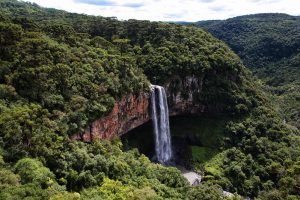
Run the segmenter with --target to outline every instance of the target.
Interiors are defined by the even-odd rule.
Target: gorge
[[[116,101],[111,112],[105,116],[92,122],[83,132],[72,135],[71,138],[77,140],[82,140],[88,142],[98,138],[103,139],[109,139],[123,135],[131,130],[148,122],[151,118],[151,108],[150,104],[151,100],[151,91],[146,91],[136,94],[129,94],[125,95]],[[169,116],[192,115],[198,115],[204,113],[219,113],[223,111],[219,104],[205,104],[205,102],[201,101],[201,97],[202,87],[204,80],[202,76],[190,75],[185,77],[173,76],[164,86],[169,105]]]
[[[0,0],[0,199],[83,199],[162,200],[166,199],[179,200],[215,200],[224,199],[223,190],[257,199],[299,199],[300,134],[283,122],[272,99],[264,92],[262,84],[246,68],[241,60],[227,45],[202,29],[194,26],[185,26],[164,22],[129,20],[77,14],[59,10],[44,8],[37,5],[16,0]],[[192,188],[180,171],[178,165],[201,174],[201,184]],[[157,126],[157,139],[159,130],[163,129],[161,149],[168,149],[158,156],[160,161],[155,161],[155,134],[153,130],[153,120]],[[167,126],[160,127],[167,124],[166,99],[168,104],[170,132]],[[176,167],[168,165],[169,160],[176,163]],[[150,87],[151,83],[156,85],[153,91]],[[152,115],[154,104],[156,113]]]
[[[148,91],[141,92],[137,94],[131,94],[125,95],[116,102],[111,112],[107,115],[91,123],[84,132],[72,135],[71,139],[91,142],[97,138],[104,139],[112,139],[117,137],[121,137],[124,144],[128,144],[124,149],[138,148],[140,152],[144,154],[154,161],[164,164],[168,164],[168,160],[174,161],[173,164],[178,164],[188,169],[192,169],[191,160],[193,156],[193,152],[197,154],[201,154],[200,158],[194,159],[204,161],[212,157],[218,148],[227,118],[223,113],[223,108],[217,103],[214,104],[214,99],[210,100],[210,104],[201,101],[201,94],[207,91],[203,87],[205,80],[203,76],[190,75],[184,77],[174,76],[169,79],[164,86],[150,85]],[[167,120],[168,112],[170,116],[171,133],[167,127],[169,123]],[[172,146],[169,138],[172,136]],[[166,102],[168,102],[168,108],[166,108]]]

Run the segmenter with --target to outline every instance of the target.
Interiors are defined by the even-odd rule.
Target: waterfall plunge
[[[166,95],[165,90],[163,87],[155,85],[151,85],[151,100],[152,118],[155,137],[155,144],[156,158],[159,163],[166,164],[170,162],[172,158],[171,139],[170,135],[169,118],[167,99]]]

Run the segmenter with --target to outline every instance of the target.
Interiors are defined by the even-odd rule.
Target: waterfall
[[[170,135],[169,118],[169,114],[166,94],[165,90],[163,87],[155,85],[151,85],[151,100],[152,118],[153,126],[155,137],[155,147],[156,157],[157,161],[163,164],[166,164],[170,162],[172,158],[171,139]]]

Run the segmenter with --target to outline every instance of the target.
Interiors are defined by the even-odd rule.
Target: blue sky
[[[60,9],[72,12],[111,17],[116,17],[121,20],[132,19],[136,19],[156,21],[195,21],[213,19],[225,19],[236,16],[248,14],[261,13],[285,13],[293,15],[300,15],[300,0],[28,0],[26,1],[34,2],[42,6]]]

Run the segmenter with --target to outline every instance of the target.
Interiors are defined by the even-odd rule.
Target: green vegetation
[[[224,116],[184,116],[176,116],[174,117],[170,117],[170,125],[173,148],[173,153],[178,157],[175,161],[179,164],[181,164],[187,168],[193,168],[198,171],[202,169],[203,164],[208,161],[221,149],[224,137],[226,124],[229,120]],[[127,149],[138,148],[140,152],[146,155],[151,159],[154,155],[154,138],[152,125],[151,121],[129,132],[121,137],[126,150]]]
[[[174,140],[183,141],[187,144],[178,146],[179,149],[178,152],[182,160],[186,160],[184,164],[188,167],[193,167],[197,171],[203,170],[203,165],[207,162],[211,160],[219,151],[222,151],[222,147],[224,144],[226,122],[230,121],[230,118],[225,116],[195,116],[191,117],[177,117],[171,118],[170,124],[171,126],[171,133]],[[186,149],[184,152],[184,147]]]
[[[226,42],[241,58],[246,66],[250,68],[254,73],[265,82],[267,86],[266,90],[270,92],[274,95],[274,99],[279,105],[278,109],[287,122],[294,126],[300,128],[300,102],[299,98],[300,72],[299,68],[300,64],[300,17],[283,14],[257,14],[238,17],[222,21],[202,21],[195,23],[206,29],[216,37]]]
[[[211,158],[216,154],[216,151],[214,149],[206,147],[195,146],[191,146],[192,156],[193,162],[196,163],[203,163],[207,161]]]
[[[227,153],[227,151],[223,151],[223,152],[216,154],[207,161],[204,166],[205,174],[204,180],[214,179],[214,177],[220,177],[224,176],[224,172],[222,164],[226,157]]]
[[[54,155],[46,160],[44,164],[39,159],[27,158],[20,159],[12,167],[11,163],[6,163],[2,161],[0,173],[1,174],[0,183],[1,190],[0,195],[0,199],[22,199],[29,197],[36,199],[88,199],[92,198],[97,199],[141,199],[140,193],[143,193],[151,199],[163,199],[167,197],[175,199],[182,199],[181,188],[187,186],[186,180],[180,174],[179,170],[172,168],[166,168],[160,165],[152,164],[148,158],[135,151],[131,151],[125,153],[121,151],[121,143],[117,142],[97,141],[91,144],[85,144],[81,142],[73,142],[67,143],[63,151],[57,152],[61,155]],[[43,164],[52,167],[53,172]],[[76,192],[82,191],[80,194]]]
[[[96,17],[69,13],[52,9],[46,9],[33,4],[10,0],[0,0],[0,167],[0,199],[185,199],[222,199],[221,187],[229,191],[252,197],[280,199],[299,198],[299,174],[300,144],[299,133],[285,125],[282,120],[272,108],[267,97],[242,64],[239,58],[223,43],[201,29],[165,23],[133,20],[119,21],[113,18]],[[173,76],[181,76],[194,75],[202,79],[202,90],[195,100],[202,104],[208,112],[217,111],[230,117],[221,125],[217,125],[215,130],[204,130],[206,139],[211,133],[222,135],[219,153],[210,160],[218,164],[202,186],[190,187],[177,169],[151,163],[149,159],[135,150],[124,152],[122,144],[118,141],[95,141],[90,144],[80,142],[70,141],[69,136],[76,133],[82,133],[93,120],[105,116],[112,109],[114,102],[124,95],[148,90],[149,83],[165,84]],[[210,140],[207,144],[214,144],[215,140]]]
[[[224,136],[224,131],[226,122],[230,121],[230,118],[225,116],[204,116],[182,117],[181,116],[172,118],[171,119],[170,123],[172,135],[176,137],[182,137],[184,140],[184,137],[190,137],[188,138],[193,141],[191,142],[204,147],[219,149],[218,148]]]

